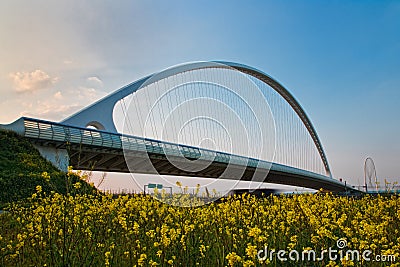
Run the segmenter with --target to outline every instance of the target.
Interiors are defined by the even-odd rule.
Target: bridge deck
[[[3,127],[13,130],[29,139],[35,144],[41,146],[67,150],[70,158],[70,165],[77,169],[113,172],[158,173],[162,175],[171,175],[231,179],[240,179],[244,181],[252,181],[254,175],[261,177],[263,182],[282,184],[318,189],[322,188],[334,192],[359,191],[332,178],[322,175],[292,167],[251,158],[199,148],[133,136],[111,133],[92,129],[76,127],[53,122],[23,117],[11,124]],[[256,178],[258,182],[260,178]]]

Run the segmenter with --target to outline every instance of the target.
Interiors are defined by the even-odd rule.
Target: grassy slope
[[[29,141],[13,132],[0,130],[0,208],[7,203],[20,200],[31,196],[36,190],[37,185],[42,186],[43,191],[49,192],[53,191],[64,194],[66,193],[71,184],[80,181],[79,177],[75,175],[67,175],[67,173],[60,171],[40,155],[38,151]],[[92,192],[96,190],[86,183],[82,181],[82,190],[85,192]],[[45,178],[46,176],[51,178]]]

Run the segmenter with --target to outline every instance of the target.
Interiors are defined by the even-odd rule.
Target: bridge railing
[[[315,175],[315,177],[326,177],[322,175],[311,173],[308,171],[286,166],[257,159],[199,148],[134,136],[124,135],[117,133],[111,133],[99,130],[65,125],[58,123],[29,118],[24,118],[25,136],[29,138],[33,138],[43,140],[50,142],[60,142],[73,144],[88,145],[93,147],[119,149],[122,150],[156,154],[170,156],[183,156],[190,159],[197,159],[201,157],[203,160],[229,164],[234,164],[257,168],[263,168],[267,169],[271,168],[276,171],[305,175]]]
[[[200,157],[204,160],[226,163],[238,164],[242,165],[246,164],[251,167],[260,167],[261,164],[266,166],[270,163],[242,156],[228,154],[228,153],[214,151],[206,149],[160,141],[141,137],[124,135],[117,133],[111,133],[95,129],[84,128],[66,125],[58,123],[29,118],[24,118],[25,136],[29,138],[33,138],[43,140],[50,142],[59,142],[75,144],[80,144],[99,147],[103,148],[124,149],[128,151],[138,151],[158,154],[170,156],[183,156],[190,159],[199,159]]]

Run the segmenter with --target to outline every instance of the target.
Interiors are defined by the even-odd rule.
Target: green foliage
[[[59,170],[48,161],[42,157],[38,151],[29,141],[13,132],[9,131],[0,130],[0,209],[8,203],[25,199],[33,194],[37,185],[42,187],[44,192],[49,192],[53,191],[62,194],[66,194],[71,185],[81,180],[79,176],[71,173],[66,173]],[[94,188],[82,181],[82,190],[85,192],[95,192]]]

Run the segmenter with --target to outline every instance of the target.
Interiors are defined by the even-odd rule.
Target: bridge
[[[66,169],[70,164],[75,169],[113,172],[136,173],[198,177],[271,183],[329,190],[335,192],[359,191],[333,178],[326,155],[316,131],[302,107],[286,88],[273,78],[259,70],[242,64],[227,62],[196,62],[172,67],[138,80],[112,93],[88,107],[60,122],[55,122],[23,117],[8,125],[2,125],[1,128],[10,129],[29,139],[43,155],[61,169]],[[122,133],[117,130],[118,109],[123,116]],[[225,145],[230,139],[230,146]]]

